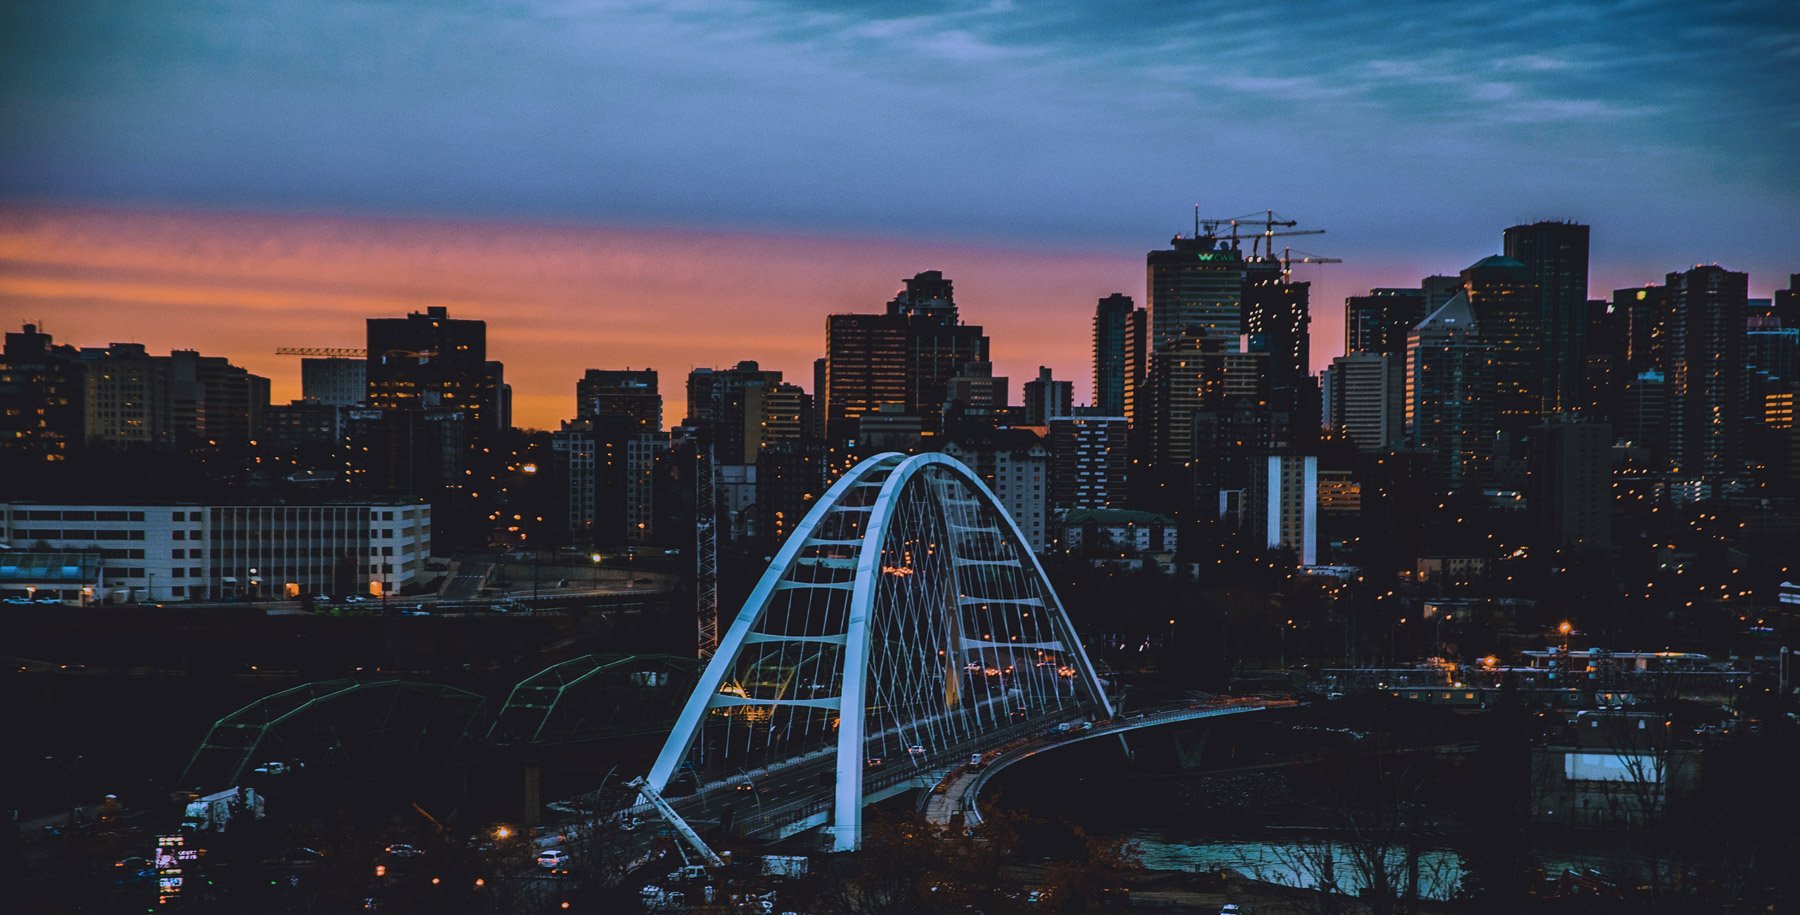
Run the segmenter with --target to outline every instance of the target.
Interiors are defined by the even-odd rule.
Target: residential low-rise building
[[[1149,512],[1118,509],[1077,509],[1065,513],[1058,523],[1060,544],[1068,552],[1088,555],[1119,554],[1126,558],[1155,554],[1173,556],[1177,547],[1177,524],[1173,518]]]

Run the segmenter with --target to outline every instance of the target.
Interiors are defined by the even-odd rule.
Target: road
[[[1217,698],[1200,703],[1153,707],[1129,716],[1097,723],[1092,728],[1069,732],[1053,732],[1015,741],[987,754],[980,768],[972,768],[965,764],[951,771],[930,794],[925,811],[928,822],[938,826],[949,826],[959,812],[968,823],[980,823],[980,814],[976,801],[986,782],[1008,766],[1044,752],[1088,740],[1174,723],[1296,706],[1296,700],[1255,697]]]

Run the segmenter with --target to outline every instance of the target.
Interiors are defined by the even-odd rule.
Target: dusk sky
[[[1142,297],[1144,252],[1191,226],[1191,206],[1222,217],[1268,208],[1330,232],[1295,245],[1346,263],[1302,269],[1313,283],[1315,365],[1340,351],[1342,298],[1375,285],[1410,285],[1497,252],[1506,225],[1550,217],[1593,225],[1593,295],[1707,261],[1750,272],[1752,295],[1765,296],[1800,268],[1800,5],[1788,0],[1711,3],[1090,4],[443,2],[114,2],[9,0],[0,11],[0,323],[41,319],[60,342],[202,348],[273,377],[278,400],[298,395],[298,361],[272,355],[276,345],[361,346],[362,319],[436,305],[489,321],[491,351],[507,363],[521,424],[548,428],[572,412],[574,381],[585,367],[654,366],[677,422],[688,368],[755,358],[809,387],[827,312],[877,310],[906,275],[936,267],[954,278],[965,319],[988,327],[999,371],[1020,385],[1041,362],[1088,391],[1093,299],[1116,290]]]

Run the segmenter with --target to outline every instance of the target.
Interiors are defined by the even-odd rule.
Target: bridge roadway
[[[939,827],[948,827],[960,812],[968,825],[980,824],[981,817],[976,800],[986,783],[1005,768],[1045,752],[1088,740],[1171,724],[1297,706],[1297,700],[1260,697],[1218,697],[1201,702],[1153,706],[1135,714],[1097,723],[1089,729],[1028,736],[984,753],[983,766],[973,767],[965,763],[949,771],[927,797],[923,806],[927,821]]]
[[[827,744],[805,755],[781,761],[765,768],[744,770],[703,785],[692,794],[666,798],[681,816],[696,826],[720,824],[725,808],[732,810],[732,834],[748,838],[776,841],[828,822],[831,818],[837,758],[836,744]],[[978,739],[946,746],[927,757],[902,756],[884,759],[879,767],[864,768],[863,777],[864,804],[873,804],[909,790],[931,788],[976,752],[1039,734],[1061,722],[1079,720],[1086,715],[1073,709],[1061,716],[1040,716],[982,734]],[[639,817],[648,822],[658,815],[649,804],[641,802],[621,815]],[[900,736],[903,729],[891,728],[869,737]],[[1005,705],[1004,696],[983,701],[983,705]],[[921,726],[916,723],[903,730],[916,733]],[[748,783],[749,791],[737,788]]]
[[[1157,706],[1078,730],[1054,731],[1062,721],[1079,722],[1082,715],[1033,719],[983,735],[980,742],[948,747],[926,760],[907,758],[889,760],[864,772],[864,803],[875,803],[913,789],[930,790],[923,805],[929,822],[948,827],[959,812],[969,824],[981,822],[976,799],[986,782],[1008,766],[1048,751],[1084,741],[1163,725],[1296,706],[1295,700],[1258,697],[1222,698]],[[679,813],[698,829],[722,824],[727,808],[732,812],[731,834],[754,840],[777,841],[828,823],[832,815],[832,783],[836,770],[835,747],[829,747],[762,769],[751,769],[702,785],[692,794],[667,799]],[[651,804],[643,803],[591,821],[593,829],[619,829],[621,820],[637,817],[646,825],[624,841],[627,860],[647,861],[660,819]],[[539,839],[542,845],[582,845],[591,838],[578,828]],[[972,769],[966,762],[976,752],[984,753],[984,766]]]

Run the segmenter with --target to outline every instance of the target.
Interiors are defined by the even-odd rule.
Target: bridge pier
[[[1190,731],[1176,730],[1172,737],[1178,767],[1183,771],[1189,771],[1200,766],[1211,729],[1203,727]]]

